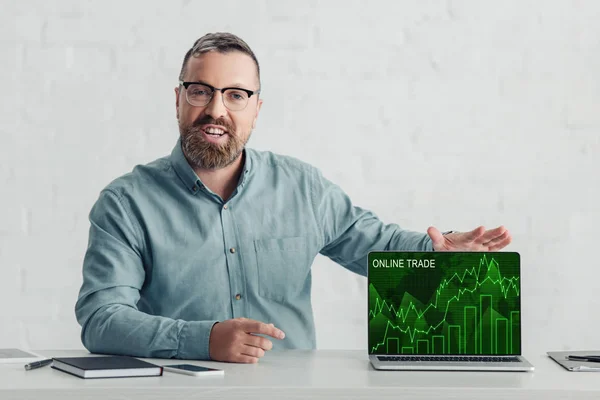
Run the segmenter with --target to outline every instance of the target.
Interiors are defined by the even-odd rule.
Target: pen
[[[585,355],[581,356],[573,355],[569,355],[567,358],[570,360],[586,361],[591,362],[599,362],[600,364],[600,355]]]
[[[43,360],[30,363],[25,365],[25,369],[27,370],[31,370],[46,366],[47,365],[49,365],[54,360],[50,359],[47,359]]]

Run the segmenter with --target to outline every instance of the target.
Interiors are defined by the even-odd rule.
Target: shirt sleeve
[[[89,216],[90,222],[89,241],[83,264],[83,282],[75,308],[76,317],[82,328],[81,338],[84,345],[90,352],[156,358],[209,359],[209,339],[212,326],[218,321],[186,321],[151,315],[138,310],[137,305],[145,279],[145,271],[143,261],[143,238],[141,229],[124,206],[118,194],[107,188],[100,195]]]
[[[314,170],[312,186],[312,199],[315,212],[316,222],[322,234],[322,248],[320,253],[346,268],[366,277],[368,268],[368,252],[375,251],[397,250],[402,251],[433,251],[432,241],[427,234],[402,229],[396,224],[385,224],[372,212],[353,205],[348,195],[337,185],[324,178],[319,170]]]

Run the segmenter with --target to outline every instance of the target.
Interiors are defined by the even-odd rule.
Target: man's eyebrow
[[[249,86],[244,84],[239,83],[235,83],[230,85],[226,86],[228,87],[230,87],[245,88]]]
[[[250,85],[239,83],[235,82],[237,83],[230,84],[226,86],[223,87],[225,88],[235,88],[246,89],[251,86]],[[192,80],[194,81],[189,81],[191,82],[203,84],[211,87],[215,87],[214,86],[202,80]]]
[[[213,86],[211,85],[206,82],[202,80],[191,80],[188,82],[197,83],[198,83],[209,86]]]

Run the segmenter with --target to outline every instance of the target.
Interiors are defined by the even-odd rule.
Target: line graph
[[[490,355],[520,354],[520,298],[519,255],[515,253],[449,253],[407,253],[383,252],[371,254],[369,260],[369,340],[370,352],[374,354],[474,354]],[[392,268],[372,268],[371,257],[406,258],[435,258],[436,269]]]

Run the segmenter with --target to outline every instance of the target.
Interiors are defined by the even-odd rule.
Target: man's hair
[[[197,57],[202,54],[209,52],[214,51],[224,54],[234,51],[238,51],[248,55],[252,58],[256,65],[257,69],[257,73],[260,89],[260,69],[258,61],[255,55],[247,43],[237,36],[233,34],[224,32],[219,32],[215,33],[209,33],[195,41],[195,42],[191,49],[185,54],[180,74],[179,79],[183,81],[187,68],[187,62],[191,56]]]

